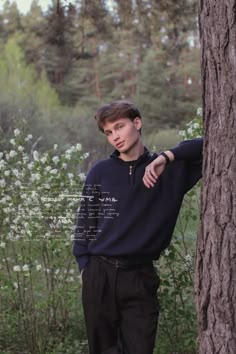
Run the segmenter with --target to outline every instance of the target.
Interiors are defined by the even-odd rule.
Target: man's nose
[[[119,140],[119,136],[118,132],[114,131],[113,134],[113,139],[115,142],[118,138]]]

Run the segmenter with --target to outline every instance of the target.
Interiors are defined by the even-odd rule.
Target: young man
[[[141,114],[132,102],[125,101],[116,101],[101,107],[97,112],[95,118],[99,127],[115,150],[109,158],[96,163],[87,175],[79,210],[73,251],[79,265],[83,282],[82,297],[90,354],[152,354],[154,348],[159,310],[156,293],[159,285],[159,279],[153,267],[153,260],[158,259],[162,251],[169,245],[184,195],[201,178],[202,139],[187,140],[174,148],[159,154],[151,154],[142,143],[141,131],[142,125]]]

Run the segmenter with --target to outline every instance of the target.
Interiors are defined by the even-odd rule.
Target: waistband
[[[152,259],[145,257],[137,257],[121,256],[117,257],[109,256],[96,256],[99,258],[103,260],[117,268],[122,268],[127,269],[136,268],[148,265],[152,265]]]

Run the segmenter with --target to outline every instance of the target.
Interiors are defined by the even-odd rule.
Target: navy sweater
[[[81,202],[78,214],[73,251],[79,265],[80,272],[89,261],[90,255],[120,256],[138,257],[152,260],[157,259],[162,251],[169,245],[184,195],[190,190],[201,177],[203,139],[193,139],[181,143],[171,150],[175,157],[174,161],[167,166],[153,188],[146,188],[142,180],[146,166],[159,155],[151,154],[146,148],[143,155],[136,161],[124,161],[120,159],[118,151],[114,151],[108,159],[100,161],[93,166],[87,176],[83,192],[80,198]]]

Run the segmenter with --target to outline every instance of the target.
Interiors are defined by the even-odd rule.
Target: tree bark
[[[199,14],[200,36],[202,52],[202,83],[203,93],[204,141],[203,181],[201,200],[201,224],[198,235],[195,280],[196,299],[199,325],[199,336],[198,341],[200,354],[236,354],[236,348],[236,0],[199,0]]]

